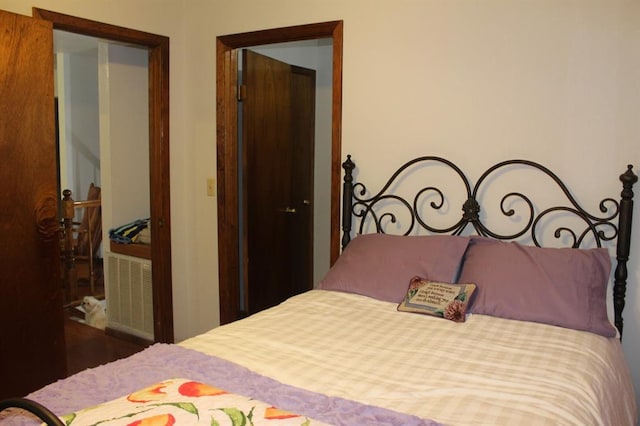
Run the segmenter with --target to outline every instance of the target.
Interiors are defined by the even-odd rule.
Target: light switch
[[[207,196],[213,197],[216,193],[215,184],[215,179],[213,178],[208,178],[207,181]]]

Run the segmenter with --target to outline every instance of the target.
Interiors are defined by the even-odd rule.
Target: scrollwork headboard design
[[[356,166],[349,155],[343,165],[344,172],[342,218],[342,249],[346,247],[353,233],[363,234],[366,226],[374,228],[374,232],[384,233],[386,224],[398,224],[397,212],[388,210],[389,202],[399,207],[409,218],[398,233],[405,235],[421,233],[420,229],[432,234],[450,234],[454,235],[475,234],[501,240],[529,239],[535,246],[542,247],[540,232],[551,233],[556,240],[569,241],[563,245],[575,248],[602,247],[603,243],[616,241],[616,265],[614,275],[613,297],[615,325],[622,336],[623,323],[622,312],[624,308],[628,273],[627,266],[630,251],[633,208],[633,186],[638,179],[630,164],[619,178],[622,183],[621,199],[605,198],[598,202],[599,213],[595,214],[584,208],[576,199],[562,180],[552,171],[540,164],[529,160],[516,159],[499,162],[486,170],[473,186],[461,169],[449,160],[435,156],[425,156],[412,159],[398,168],[376,194],[369,194],[365,184],[354,182],[353,173]],[[539,208],[533,197],[520,191],[508,191],[499,199],[499,210],[505,221],[517,217],[520,221],[515,231],[503,232],[492,228],[485,216],[480,194],[488,188],[498,175],[512,168],[538,170],[549,178],[562,194],[562,202],[551,207]],[[406,174],[431,165],[443,167],[460,180],[464,194],[460,216],[454,216],[453,223],[444,226],[430,223],[424,210],[436,211],[441,210],[448,200],[443,190],[427,182],[423,184],[408,197],[400,195],[395,191]],[[574,218],[573,226],[563,225],[549,228],[548,218],[558,214]],[[422,204],[427,193],[432,201]],[[518,216],[513,206],[514,200],[519,207]]]

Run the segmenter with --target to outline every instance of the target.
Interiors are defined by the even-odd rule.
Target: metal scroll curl
[[[464,226],[464,219],[460,218],[452,224],[443,226],[430,223],[429,212],[440,211],[445,207],[447,199],[443,190],[435,186],[427,184],[418,189],[412,198],[406,198],[390,192],[390,188],[399,185],[411,168],[436,164],[444,165],[455,172],[462,182],[466,196],[470,196],[471,190],[468,180],[457,166],[451,162],[443,158],[432,156],[419,157],[404,164],[390,177],[379,192],[369,196],[366,186],[360,182],[346,186],[346,182],[351,182],[353,177],[349,173],[354,165],[349,155],[343,166],[349,176],[345,175],[345,190],[344,199],[350,199],[350,207],[348,211],[360,222],[356,233],[361,234],[367,231],[366,226],[370,227],[377,233],[386,233],[392,224],[397,226],[393,234],[408,235],[420,228],[432,233],[452,233],[459,232]],[[350,240],[350,235],[343,235],[343,242]],[[399,220],[400,216],[408,220]],[[343,222],[343,232],[345,227]]]
[[[498,163],[490,168],[480,177],[473,190],[472,199],[477,200],[483,188],[489,185],[490,179],[506,168],[515,166],[521,169],[535,169],[546,175],[561,192],[565,201],[544,209],[536,210],[536,204],[529,195],[516,191],[505,194],[500,201],[499,211],[507,218],[516,216],[516,210],[508,205],[516,205],[520,206],[518,217],[524,218],[522,227],[509,233],[503,233],[490,228],[487,224],[487,216],[482,220],[478,217],[473,223],[477,234],[503,240],[515,240],[523,237],[529,237],[534,245],[540,247],[549,245],[541,242],[541,236],[551,235],[558,241],[559,245],[576,248],[581,247],[588,238],[596,247],[601,247],[603,242],[614,240],[618,234],[618,228],[614,220],[618,216],[620,207],[618,202],[611,198],[606,198],[600,201],[599,205],[600,215],[593,214],[583,207],[575,198],[561,179],[547,168],[537,163],[526,160],[509,160]],[[558,220],[557,223],[567,223],[573,221],[571,226],[560,224],[556,226],[551,218],[565,216],[565,220]],[[556,228],[549,231],[548,226]],[[512,202],[517,199],[522,202]]]

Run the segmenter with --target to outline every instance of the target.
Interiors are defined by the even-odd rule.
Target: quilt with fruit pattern
[[[221,426],[227,425],[234,426],[248,425],[299,426],[328,425],[307,417],[283,410],[258,400],[228,392],[208,384],[182,378],[174,378],[157,383],[114,400],[62,416],[63,422],[67,425],[142,426],[146,425],[163,426],[170,426],[175,424]]]

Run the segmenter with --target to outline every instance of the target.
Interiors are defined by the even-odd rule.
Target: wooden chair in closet
[[[80,303],[78,283],[83,280],[88,281],[90,295],[97,296],[96,292],[98,252],[102,239],[101,196],[101,188],[91,183],[86,200],[80,201],[73,200],[71,190],[63,190],[62,209],[62,227],[63,285],[65,305],[74,305]],[[75,221],[78,210],[82,211],[80,222]]]

